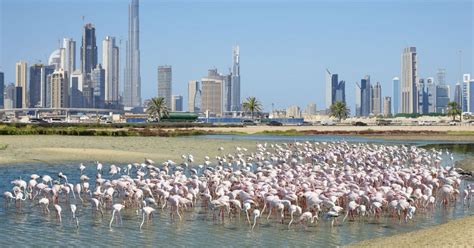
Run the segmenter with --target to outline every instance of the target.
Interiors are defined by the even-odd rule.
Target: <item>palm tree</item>
[[[259,112],[262,111],[262,104],[254,97],[248,97],[244,103],[242,105],[245,110],[251,112],[252,120],[255,112]]]
[[[455,121],[457,115],[459,115],[461,119],[461,117],[462,111],[460,110],[458,105],[457,102],[453,101],[448,103],[448,116],[452,116],[453,117],[453,121]]]
[[[162,117],[168,117],[169,115],[169,111],[165,101],[164,97],[154,97],[148,102],[146,111],[149,116],[154,120],[160,121]]]
[[[339,121],[341,121],[341,119],[345,119],[347,118],[349,114],[349,110],[344,102],[338,101],[331,105],[330,110],[330,116],[334,116],[334,117],[338,118]]]

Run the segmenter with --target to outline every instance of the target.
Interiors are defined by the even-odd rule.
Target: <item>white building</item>
[[[400,113],[417,113],[418,107],[418,100],[416,86],[418,81],[417,70],[417,56],[416,47],[406,47],[401,56],[401,109]]]
[[[104,99],[106,103],[117,103],[119,100],[119,49],[116,45],[115,41],[115,37],[106,36],[103,42],[103,51],[102,49],[103,55],[102,60],[103,64],[103,68],[105,72],[105,92]]]

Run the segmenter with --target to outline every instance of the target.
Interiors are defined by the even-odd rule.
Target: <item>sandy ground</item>
[[[385,248],[394,247],[474,247],[474,216],[470,216],[464,218],[450,221],[447,223],[429,228],[407,233],[387,237],[383,237],[360,242],[348,247],[381,247]]]
[[[182,162],[181,154],[191,154],[195,157],[195,162],[202,162],[206,155],[212,158],[220,154],[217,147],[224,147],[224,152],[234,152],[236,146],[246,147],[250,150],[255,148],[255,141],[222,140],[197,138],[190,137],[185,138],[143,137],[122,137],[68,136],[46,136],[0,136],[0,145],[9,145],[5,150],[0,150],[0,164],[4,164],[24,162],[36,162],[57,163],[67,161],[98,161],[122,163],[142,162],[145,157],[150,158],[158,162],[162,162],[170,159],[177,162]]]

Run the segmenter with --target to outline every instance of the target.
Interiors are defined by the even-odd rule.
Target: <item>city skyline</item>
[[[199,78],[207,69],[215,67],[224,72],[229,68],[230,62],[229,49],[238,43],[243,50],[244,57],[241,100],[253,94],[263,102],[265,110],[271,110],[271,104],[275,102],[275,108],[282,108],[292,105],[305,106],[310,102],[315,102],[318,110],[324,108],[324,98],[317,93],[324,89],[324,69],[329,68],[346,81],[346,92],[354,92],[355,84],[366,74],[371,76],[374,82],[380,81],[384,90],[384,96],[391,96],[391,79],[395,76],[400,77],[400,51],[407,46],[416,46],[420,64],[418,70],[420,78],[434,77],[438,68],[446,68],[447,74],[446,80],[453,90],[458,74],[472,72],[472,36],[464,35],[462,40],[451,38],[472,32],[472,12],[468,10],[472,3],[458,1],[454,3],[443,2],[427,3],[416,1],[413,6],[423,6],[427,8],[422,18],[415,15],[416,10],[408,10],[404,14],[414,19],[417,26],[422,26],[428,30],[443,31],[446,38],[439,40],[432,39],[440,34],[426,32],[423,37],[413,33],[411,27],[405,27],[406,19],[395,24],[395,32],[388,34],[393,28],[388,26],[381,37],[373,36],[381,24],[363,19],[341,31],[344,20],[331,20],[332,29],[325,29],[312,15],[328,9],[335,13],[346,13],[351,6],[364,13],[364,6],[373,4],[374,18],[390,9],[389,16],[379,22],[386,23],[401,16],[401,6],[405,1],[386,3],[353,3],[299,2],[292,4],[286,2],[270,3],[261,1],[256,3],[242,2],[189,3],[185,1],[175,3],[165,2],[153,2],[140,0],[140,29],[141,49],[147,55],[142,55],[143,100],[155,96],[152,92],[156,92],[156,66],[163,64],[173,65],[173,94],[185,95],[188,81]],[[230,16],[236,16],[245,9],[250,21],[260,20],[264,23],[256,23],[257,27],[267,27],[264,33],[270,37],[260,40],[262,36],[255,33],[255,28],[247,27],[256,38],[251,40],[249,35],[244,35],[244,28],[237,25],[240,21],[224,20],[215,25],[205,21],[192,21],[198,37],[192,42],[193,48],[185,45],[191,45],[177,38],[185,34],[165,27],[167,36],[150,36],[151,32],[156,31],[153,26],[165,17],[172,17],[177,26],[189,31],[185,26],[191,24],[190,20],[179,18],[190,10],[184,9],[176,18],[172,15],[182,4],[191,4],[192,8],[205,11],[213,11],[228,7]],[[68,23],[62,23],[55,29],[59,34],[44,37],[32,34],[34,38],[39,40],[34,54],[46,54],[41,56],[33,55],[21,55],[29,46],[19,50],[15,57],[9,56],[13,44],[2,37],[2,50],[1,71],[5,72],[5,84],[12,82],[12,64],[4,61],[27,61],[28,65],[36,63],[35,57],[41,57],[44,62],[50,53],[58,47],[54,42],[68,36],[80,42],[80,31],[83,23],[80,15],[62,18]],[[130,1],[115,1],[111,6],[111,13],[102,13],[89,9],[85,14],[85,22],[92,22],[96,29],[96,36],[99,42],[107,35],[118,37],[122,52],[120,58],[122,71],[125,63],[124,57],[127,28],[127,7]],[[238,36],[226,37],[213,41],[199,42],[198,38],[206,35],[206,24],[219,27],[231,24]],[[285,9],[289,10],[287,15],[292,16],[296,13],[302,15],[281,26],[281,32],[292,31],[288,34],[301,36],[293,41],[289,36],[270,41],[271,37],[275,37],[275,28],[283,23],[276,18],[283,13]],[[344,47],[342,42],[335,35],[330,46],[325,46],[329,40],[315,38],[325,32],[335,34],[356,34],[351,46]],[[33,8],[37,3],[29,1],[20,1],[20,7],[11,1],[3,1],[2,6],[2,18],[9,18],[9,10],[21,7],[28,2]],[[459,13],[456,24],[448,18],[428,22],[426,15],[435,16],[440,13],[454,14]],[[5,37],[12,33],[12,28],[22,27],[23,19],[12,27],[4,25],[2,29]],[[353,94],[347,94],[346,100],[354,115],[355,102]],[[34,10],[40,13],[55,1],[44,1],[42,5]],[[463,51],[463,71],[459,73],[459,49]],[[150,21],[152,9],[161,9],[155,21]],[[258,11],[271,17],[266,21],[255,18]],[[378,45],[385,48],[382,59],[377,59]],[[111,2],[105,1],[93,2],[85,1],[86,4],[100,6]],[[370,39],[360,38],[367,32],[360,28],[361,25],[370,30]],[[283,74],[284,68],[299,73]],[[116,23],[113,28],[109,23],[111,15]],[[289,30],[290,24],[298,24],[296,30]],[[75,24],[77,26],[73,29],[61,27]],[[337,56],[329,57],[324,48]],[[314,32],[307,27],[318,24]],[[55,7],[60,9],[67,7],[68,3]],[[362,50],[363,56],[359,56],[354,50]],[[296,42],[302,42],[300,47],[291,46]],[[271,60],[277,60],[282,65],[277,65]],[[78,2],[72,1],[71,5],[76,7]],[[394,39],[386,39],[397,35],[401,37]],[[218,28],[218,32],[231,33]],[[98,55],[103,53],[98,45]],[[123,89],[123,79],[119,90]],[[399,32],[402,26],[405,32]],[[428,40],[435,45],[427,44]],[[149,72],[150,66],[154,73]],[[282,46],[286,42],[289,46]]]

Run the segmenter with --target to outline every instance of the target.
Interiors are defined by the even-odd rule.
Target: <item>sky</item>
[[[325,109],[325,69],[338,74],[340,80],[346,80],[346,100],[354,114],[355,96],[355,83],[366,75],[371,75],[371,82],[381,82],[383,96],[392,96],[392,78],[400,75],[401,53],[404,47],[413,46],[417,48],[419,78],[435,77],[438,68],[446,68],[447,81],[451,86],[453,95],[455,83],[461,79],[461,73],[474,73],[473,52],[474,5],[472,0],[379,0],[354,1],[348,0],[321,1],[299,0],[230,0],[198,1],[184,0],[167,1],[140,0],[140,32],[142,99],[157,96],[157,65],[172,65],[172,93],[184,96],[186,106],[188,80],[199,80],[206,75],[208,69],[215,68],[226,74],[232,65],[232,46],[239,44],[241,60],[241,98],[255,96],[261,101],[265,110],[270,111],[273,105],[279,109],[292,105],[297,105],[304,109],[308,103],[316,103],[318,109]],[[15,82],[15,63],[21,59],[31,64],[41,62],[45,63],[52,52],[59,47],[59,40],[66,36],[76,40],[77,68],[80,64],[79,57],[83,24],[90,22],[95,25],[100,64],[102,60],[102,41],[107,35],[114,36],[120,41],[121,67],[125,66],[125,44],[128,26],[128,0],[0,0],[0,71],[5,72],[5,83]],[[123,90],[123,70],[120,75]]]

